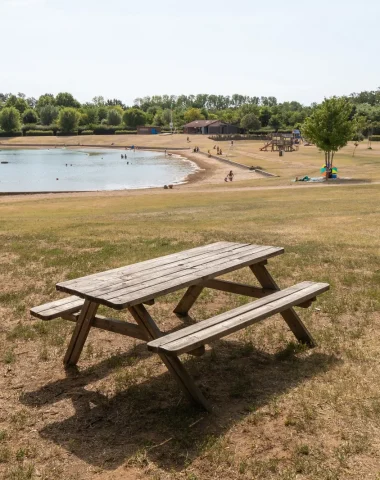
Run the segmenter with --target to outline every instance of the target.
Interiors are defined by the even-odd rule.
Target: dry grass
[[[230,479],[379,479],[380,406],[379,393],[380,224],[379,213],[380,185],[364,185],[334,188],[220,191],[211,189],[207,192],[189,190],[108,196],[82,195],[0,199],[1,244],[0,261],[0,344],[2,355],[0,359],[0,477],[7,479],[185,479],[189,480]],[[58,281],[220,240],[240,241],[285,246],[287,254],[270,262],[270,269],[283,287],[302,280],[329,281],[333,289],[301,314],[320,345],[311,351],[299,347],[280,318],[269,320],[214,344],[201,359],[187,358],[186,363],[201,388],[218,410],[212,416],[190,408],[156,356],[149,354],[141,343],[100,331],[91,332],[78,368],[66,375],[61,363],[72,325],[65,321],[40,322],[29,319],[29,307],[58,297],[53,285]],[[244,298],[206,290],[193,312],[199,319],[244,302]],[[180,293],[164,297],[151,309],[166,331],[179,324],[171,311]],[[247,282],[252,279],[249,270],[230,275],[233,279]]]

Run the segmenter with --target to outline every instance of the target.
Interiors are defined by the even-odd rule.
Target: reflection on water
[[[196,170],[195,164],[175,155],[167,157],[162,153],[144,151],[106,150],[72,150],[62,149],[22,150],[0,150],[0,192],[73,191],[115,190],[156,187],[165,185],[182,183],[187,176]],[[121,158],[121,154],[127,155],[127,159]]]

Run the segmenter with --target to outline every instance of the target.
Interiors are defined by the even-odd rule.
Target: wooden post
[[[283,318],[299,342],[304,343],[312,347],[316,346],[316,343],[311,334],[307,329],[294,309],[291,308],[280,313]],[[249,267],[263,288],[270,288],[276,290],[280,290],[276,282],[263,264],[254,264]]]
[[[177,306],[174,310],[174,313],[181,317],[186,317],[189,311],[198,298],[202,291],[204,287],[200,285],[191,285],[187,290]]]
[[[209,402],[208,402],[185,369],[178,357],[174,357],[159,353],[160,357],[190,402],[202,407],[209,412],[212,408]],[[151,339],[155,339],[161,337],[162,333],[148,312],[142,304],[129,307],[129,310],[135,320],[147,334]]]
[[[85,300],[84,304],[82,308],[79,316],[67,350],[64,358],[64,362],[65,366],[76,365],[78,361],[89,332],[93,319],[94,319],[99,306],[97,303]]]

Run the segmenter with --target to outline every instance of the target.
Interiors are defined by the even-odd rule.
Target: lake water
[[[0,150],[0,162],[9,162],[0,164],[0,192],[88,191],[132,189],[158,187],[168,184],[181,184],[188,175],[195,172],[196,168],[195,164],[177,155],[165,157],[164,153],[145,151],[89,149],[85,150],[63,149],[17,150]],[[121,159],[121,154],[127,154],[127,159]]]

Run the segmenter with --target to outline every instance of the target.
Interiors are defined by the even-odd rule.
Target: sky
[[[313,1],[213,0],[0,0],[0,93],[24,93],[35,98],[45,93],[71,92],[80,102],[89,101],[100,94],[106,98],[118,98],[130,106],[137,97],[167,94],[172,95],[205,93],[225,95],[274,96],[281,102],[295,100],[307,105],[333,95],[346,95],[364,90],[376,90],[380,85],[379,38],[380,2],[376,0],[317,0]]]

